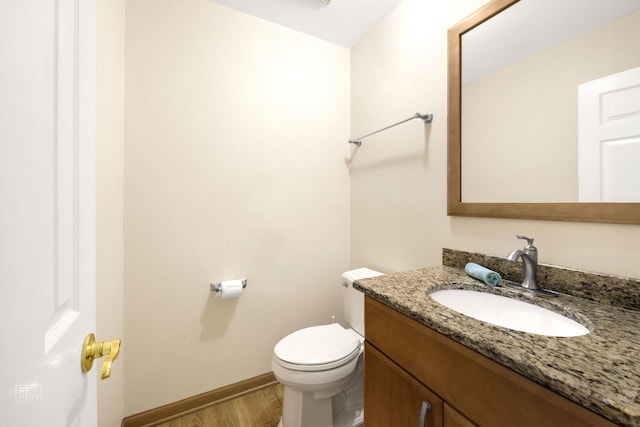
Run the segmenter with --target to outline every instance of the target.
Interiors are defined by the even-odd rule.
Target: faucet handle
[[[526,236],[521,235],[517,235],[515,236],[519,239],[526,240],[528,244],[524,247],[523,252],[531,257],[532,261],[536,264],[538,263],[538,253],[537,248],[533,245],[534,239]]]
[[[516,235],[517,239],[527,240],[527,247],[529,247],[534,248],[533,244],[534,240],[534,238],[532,238],[522,235]]]

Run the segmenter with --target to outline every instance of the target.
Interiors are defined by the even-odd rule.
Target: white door
[[[579,201],[586,202],[636,202],[640,201],[640,125],[640,67],[592,81],[579,86]]]
[[[0,425],[13,427],[96,426],[96,371],[82,373],[80,361],[84,336],[95,329],[94,235],[95,231],[95,147],[95,6],[93,0],[3,0],[0,4],[0,287]]]

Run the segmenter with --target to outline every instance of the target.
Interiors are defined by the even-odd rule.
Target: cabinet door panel
[[[419,426],[421,410],[425,401],[431,408],[426,413],[424,427],[441,427],[443,422],[443,402],[440,398],[368,343],[365,343],[365,389],[364,393],[365,409],[365,427]]]
[[[445,402],[444,405],[444,427],[477,427],[476,425],[450,405]]]

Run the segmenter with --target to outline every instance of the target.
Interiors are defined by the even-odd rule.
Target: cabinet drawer
[[[364,410],[366,427],[412,426],[429,427],[441,427],[443,422],[443,401],[430,390],[369,344],[365,342],[365,372],[364,397],[365,405]]]
[[[615,426],[610,421],[466,347],[380,303],[366,296],[365,303],[365,328],[367,341],[424,384],[478,425],[511,426]]]

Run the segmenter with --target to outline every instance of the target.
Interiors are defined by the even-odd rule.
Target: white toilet
[[[272,361],[272,369],[275,376],[284,387],[283,412],[279,427],[355,427],[363,424],[363,389],[364,295],[353,288],[353,282],[359,279],[379,276],[383,274],[367,268],[361,268],[345,272],[342,276],[344,289],[344,315],[351,328],[346,329],[336,323],[305,328],[294,332],[283,338],[276,344]]]

